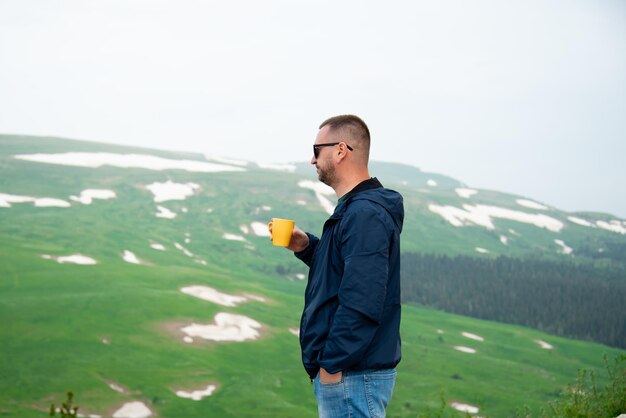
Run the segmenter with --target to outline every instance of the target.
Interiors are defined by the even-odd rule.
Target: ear
[[[338,163],[342,162],[346,157],[348,153],[348,151],[345,143],[341,142],[338,146],[338,150],[336,152],[336,159]]]

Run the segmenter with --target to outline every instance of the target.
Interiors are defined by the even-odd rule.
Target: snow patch
[[[76,417],[83,418],[85,417],[90,418],[103,418],[99,415],[95,414],[86,414],[78,413],[77,412]],[[62,411],[63,410],[59,407],[58,407],[54,409],[56,410],[55,411],[60,414]],[[69,416],[68,414],[67,416]]]
[[[264,206],[256,207],[252,212],[253,215],[258,215],[262,212],[268,212],[272,210],[272,207],[266,205],[262,205]]]
[[[463,346],[455,346],[454,349],[458,351],[471,354],[475,354],[477,352],[475,349]]]
[[[267,169],[271,170],[287,172],[291,173],[295,172],[297,167],[295,165],[291,164],[282,164],[262,163],[257,163],[258,166],[263,169]]]
[[[194,254],[190,252],[190,251],[180,244],[176,242],[175,244],[174,244],[176,248],[183,252],[183,253],[189,257],[194,257]]]
[[[210,383],[205,389],[188,392],[180,390],[175,392],[178,397],[189,399],[196,401],[199,401],[205,397],[209,396],[216,390],[217,386]]]
[[[507,245],[508,243],[508,237],[503,235],[501,235],[500,238],[500,240],[503,245]]]
[[[590,227],[594,227],[594,225],[592,223],[580,218],[569,216],[567,219],[574,223],[578,224],[578,225]]]
[[[255,300],[256,301],[265,303],[267,301],[264,297],[252,294],[246,293],[244,293],[243,296],[251,300]]]
[[[90,257],[79,254],[75,254],[67,256],[53,256],[43,254],[42,258],[56,261],[61,264],[65,263],[69,263],[83,265],[93,265],[98,264],[96,260]]]
[[[332,215],[336,206],[325,196],[335,194],[334,190],[328,186],[320,182],[315,182],[308,180],[303,180],[298,183],[299,187],[312,190],[315,192],[316,197],[321,205],[326,211],[328,213]]]
[[[123,389],[120,385],[119,385],[115,383],[110,383],[109,386],[111,389],[119,393],[125,393],[124,387]]]
[[[599,220],[601,221],[596,221],[596,226],[602,229],[622,234],[626,234],[626,229],[619,220],[612,220],[609,222],[603,221]]]
[[[471,414],[475,414],[479,412],[479,408],[478,407],[467,404],[456,402],[452,402],[451,405],[453,408],[461,412],[463,412]]]
[[[621,234],[626,234],[626,223],[619,220],[612,220],[608,221],[598,220],[594,222],[583,219],[577,217],[569,216],[568,219],[571,222],[579,225],[594,228],[599,228],[607,230],[613,232]]]
[[[194,285],[181,288],[181,292],[204,300],[224,306],[233,307],[248,300],[246,297],[227,294],[220,292],[213,288],[199,285]]]
[[[205,158],[208,160],[215,161],[219,163],[230,165],[234,165],[244,167],[248,165],[247,161],[231,159],[221,157],[211,156],[207,154],[205,154]]]
[[[238,235],[229,233],[224,233],[222,237],[223,237],[223,239],[234,241],[239,241],[244,242],[247,240],[242,236]]]
[[[124,261],[125,261],[132,264],[142,264],[142,262],[137,258],[135,254],[128,250],[125,250],[122,257]]]
[[[479,252],[480,253],[489,253],[490,251],[484,248],[479,247],[475,247],[475,251]]]
[[[5,194],[0,193],[0,207],[12,207],[11,203],[27,203],[31,202],[37,207],[69,207],[72,205],[70,203],[64,200],[53,198],[46,197],[42,198],[38,198],[34,197],[17,195]]]
[[[323,183],[309,180],[303,180],[298,183],[299,187],[312,190],[317,193],[324,195],[333,195],[335,194],[334,190],[330,187]]]
[[[560,252],[567,255],[571,254],[573,251],[573,249],[565,244],[563,240],[555,239],[554,242],[561,247],[561,248]]]
[[[22,203],[31,202],[35,200],[35,198],[26,196],[14,195],[8,194],[4,194],[0,193],[0,207],[11,207],[11,203]]]
[[[544,205],[541,204],[534,201],[523,199],[517,199],[516,202],[519,205],[527,208],[541,210],[545,210],[550,209]]]
[[[229,341],[239,342],[257,339],[260,335],[258,330],[262,325],[258,322],[250,318],[245,316],[221,312],[214,317],[215,325],[203,325],[194,323],[183,328],[182,331],[190,337],[197,337],[218,342]]]
[[[478,335],[467,332],[462,332],[462,335],[467,338],[478,341],[484,341],[484,338]]]
[[[550,344],[544,341],[540,340],[535,340],[535,342],[539,344],[542,349],[544,349],[551,350],[555,348]]]
[[[154,201],[158,203],[171,200],[185,200],[188,196],[192,196],[194,193],[200,186],[194,183],[176,183],[169,180],[164,183],[157,182],[147,185],[146,188],[152,192],[154,196]]]
[[[113,414],[113,418],[147,418],[152,416],[152,411],[143,403],[139,401],[135,401],[124,404],[123,407],[118,410]]]
[[[430,178],[427,182],[427,185],[431,187],[433,187],[437,186],[437,182],[435,180],[431,179]]]
[[[92,203],[94,199],[107,200],[116,198],[117,196],[115,192],[111,190],[101,189],[88,189],[81,191],[80,196],[70,196],[70,199],[74,201],[79,202],[83,204],[88,205]]]
[[[288,329],[290,333],[294,335],[299,337],[300,333],[300,332],[299,328],[291,327]]]
[[[461,197],[465,198],[469,198],[473,195],[479,192],[476,190],[464,188],[458,188],[454,190],[456,191],[456,193]]]
[[[553,232],[559,232],[563,227],[563,223],[556,219],[543,214],[532,214],[494,206],[480,205],[463,205],[463,209],[451,206],[442,206],[434,204],[429,204],[429,210],[438,214],[454,226],[459,227],[474,224],[484,227],[490,230],[495,229],[492,218],[505,219],[530,224],[539,227],[547,229]]]
[[[243,168],[192,160],[181,160],[165,158],[142,154],[91,153],[85,152],[67,152],[69,153],[47,154],[31,154],[15,155],[14,158],[27,161],[52,164],[74,166],[90,168],[98,168],[106,165],[123,168],[140,168],[159,171],[172,169],[183,170],[191,172],[234,172],[247,171]]]
[[[177,215],[176,213],[162,206],[157,206],[158,211],[155,215],[160,218],[171,219],[175,218]]]
[[[194,259],[195,262],[203,265],[207,265],[207,262],[199,257],[196,256],[190,251],[178,242],[174,243],[175,248],[181,251],[187,256]]]
[[[162,244],[153,242],[153,243],[150,244],[150,247],[156,250],[162,251],[166,251],[166,248]]]
[[[253,222],[251,225],[252,230],[255,235],[261,237],[269,237],[270,235],[267,224],[260,222]]]
[[[64,200],[52,198],[38,198],[34,200],[34,206],[39,207],[70,207],[71,205],[70,203]]]

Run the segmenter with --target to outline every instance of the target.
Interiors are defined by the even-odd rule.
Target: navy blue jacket
[[[386,369],[395,367],[401,359],[400,324],[400,235],[404,218],[403,199],[399,193],[384,188],[374,179],[369,179],[376,182],[377,187],[355,193],[349,193],[345,199],[341,199],[331,217],[325,222],[321,239],[309,234],[309,247],[295,255],[310,267],[300,328],[300,342],[304,367],[311,378],[315,378],[321,366],[330,373],[349,370]]]

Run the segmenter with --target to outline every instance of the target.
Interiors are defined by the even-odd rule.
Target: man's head
[[[367,168],[369,158],[370,140],[369,129],[363,120],[353,115],[340,115],[327,119],[322,123],[313,147],[314,155],[311,161],[317,168],[320,181],[332,187],[337,191],[342,189],[346,183],[351,183],[353,178],[361,178],[368,175]]]
[[[335,138],[332,142],[344,142],[352,148],[356,160],[367,166],[369,160],[370,140],[370,132],[365,122],[357,116],[353,115],[339,115],[330,118],[321,123],[318,129],[328,126],[331,137]]]

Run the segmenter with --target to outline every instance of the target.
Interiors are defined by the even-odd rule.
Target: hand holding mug
[[[268,229],[270,232],[272,241],[274,246],[279,246],[288,247],[291,239],[295,223],[295,221],[293,220],[276,218],[272,218],[268,224]]]
[[[282,246],[292,251],[297,252],[304,250],[309,245],[309,239],[305,232],[295,226],[295,221],[286,219],[272,218],[268,224],[268,229],[271,236],[270,238],[275,246]]]

